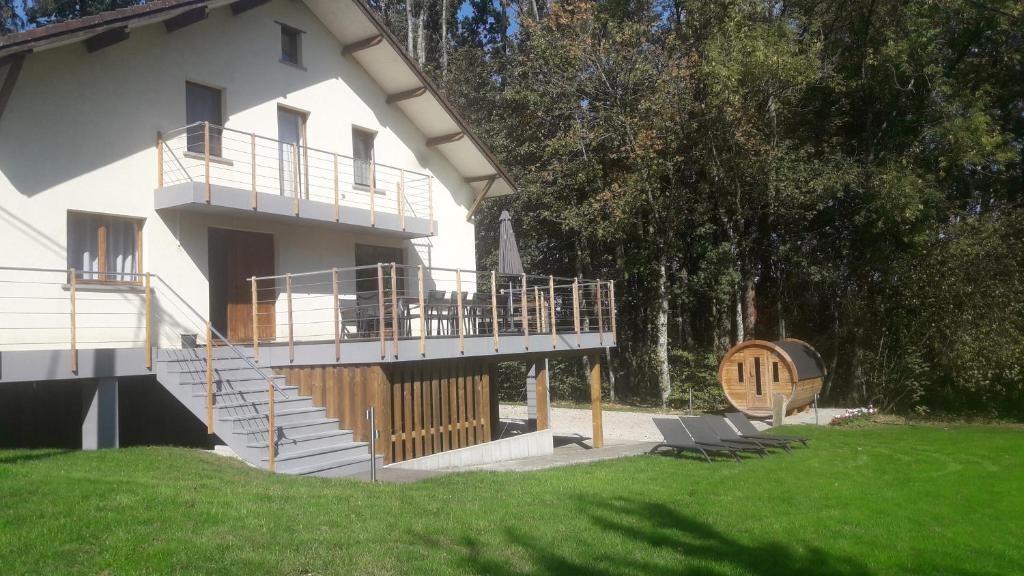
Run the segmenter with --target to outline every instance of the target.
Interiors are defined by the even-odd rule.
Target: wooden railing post
[[[578,278],[574,278],[572,287],[573,291],[573,303],[574,327],[576,334],[577,348],[581,347],[581,329],[580,314],[579,291],[579,287]]]
[[[496,273],[493,269],[490,274],[491,292],[491,301],[492,323],[493,343],[495,352],[499,351],[499,334],[498,317],[496,291]],[[511,293],[510,295],[510,303],[511,301]]]
[[[208,320],[206,327],[206,391],[207,413],[207,430],[208,434],[214,434],[213,413],[213,349],[212,326]]]
[[[393,356],[398,359],[399,353],[398,347],[399,343],[399,319],[397,299],[398,298],[397,269],[396,263],[391,262],[391,295],[392,317],[392,328]]]
[[[300,203],[299,199],[300,189],[300,178],[299,149],[299,145],[295,144],[293,147],[293,169],[292,173],[293,179],[293,212],[295,216],[298,216],[300,212]]]
[[[77,330],[77,314],[76,310],[77,306],[76,297],[76,269],[69,269],[69,287],[70,309],[70,358],[69,360],[71,372],[77,374],[78,370]]]
[[[209,121],[204,122],[204,167],[205,189],[205,201],[207,204],[211,203],[210,165],[210,140]]]
[[[256,154],[256,138],[255,133],[250,133],[250,149],[251,171],[251,208],[256,211],[258,206],[257,188],[256,179],[257,175]]]
[[[549,276],[549,286],[550,308],[550,328],[552,347],[556,349],[557,345],[556,332],[557,332],[556,325],[556,318],[555,295],[554,280],[553,276]]]
[[[163,159],[164,151],[164,142],[162,132],[158,131],[157,134],[157,158],[158,184],[158,188],[163,188],[164,184],[164,157]]]
[[[604,326],[604,315],[602,297],[602,282],[597,279],[596,288],[597,292],[596,299],[596,303],[598,318],[598,325],[599,343],[603,346],[604,342],[603,338]]]
[[[332,309],[333,307],[335,350],[336,361],[339,361],[341,357],[341,332],[342,312],[339,299],[338,280],[338,272],[337,268],[332,268]]]
[[[255,360],[259,362],[259,330],[258,307],[258,284],[255,276],[251,278],[251,303],[252,325],[253,336],[252,334],[254,356]]]
[[[426,357],[426,314],[424,288],[424,273],[422,265],[418,265],[417,269],[418,281],[418,299],[420,322],[420,355]]]
[[[340,222],[340,201],[339,182],[338,159],[338,154],[332,154],[333,160],[333,181],[334,193],[335,215],[335,221]]]
[[[287,308],[288,336],[289,362],[294,362],[294,333],[293,310],[292,276],[289,272],[286,276]]]
[[[268,429],[267,433],[268,453],[268,469],[273,473],[276,469],[276,437],[275,414],[275,392],[273,379],[268,377]]]
[[[610,315],[612,339],[613,344],[617,342],[616,327],[616,318],[615,295],[615,284],[613,279],[609,283],[609,301]]]
[[[375,177],[375,159],[370,162],[369,194],[370,216],[370,225],[375,227],[375,190],[376,186]]]
[[[428,177],[428,206],[429,234],[432,235],[434,234],[434,211],[433,202],[432,185],[434,177],[432,175]]]
[[[460,354],[464,354],[465,349],[464,346],[464,315],[461,285],[461,269],[456,269],[456,291],[457,305],[458,325],[459,347]]]
[[[146,272],[144,280],[145,300],[145,361],[147,370],[152,370],[153,361],[152,354],[152,324],[151,311],[152,309],[151,274]]]
[[[527,285],[527,278],[525,272],[521,277],[521,300],[522,320],[521,318],[524,340],[524,349],[529,350],[529,311]]]
[[[384,320],[385,314],[384,293],[383,266],[381,262],[377,264],[378,288],[378,327],[380,346],[380,353],[382,361],[386,356]]]
[[[301,173],[301,180],[303,184],[304,198],[309,201],[309,188],[310,184],[309,179],[309,170],[308,143],[306,131],[306,123],[302,122],[301,127],[302,149],[303,165]]]
[[[404,169],[400,171],[400,180],[397,189],[397,206],[400,222],[400,226],[403,231],[406,229],[405,221],[404,200],[405,176],[405,172]]]
[[[544,309],[540,291],[538,286],[534,286],[534,294],[536,311],[537,325],[537,330],[538,334],[542,334],[544,331]]]

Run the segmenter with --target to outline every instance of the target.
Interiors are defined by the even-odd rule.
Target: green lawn
[[[140,448],[94,453],[46,451],[0,451],[0,571],[4,574],[419,574],[423,573],[590,574],[1015,574],[1024,568],[1024,430],[1009,427],[877,425],[850,429],[798,429],[814,438],[811,448],[736,464],[722,459],[711,466],[690,458],[651,456],[524,474],[477,473],[448,476],[409,485],[373,485],[355,482],[273,476],[203,452],[166,448]]]

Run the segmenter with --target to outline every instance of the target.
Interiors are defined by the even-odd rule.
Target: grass
[[[411,574],[434,573],[544,574],[944,574],[989,575],[1018,573],[1024,563],[1024,431],[996,426],[902,426],[877,424],[840,429],[798,429],[812,437],[812,448],[736,464],[723,460],[708,466],[689,457],[646,456],[524,474],[478,473],[451,475],[409,485],[373,485],[357,482],[273,476],[203,452],[170,448],[141,448],[93,453],[50,451],[0,451],[0,570],[5,574]]]

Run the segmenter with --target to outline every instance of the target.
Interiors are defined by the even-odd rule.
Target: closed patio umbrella
[[[501,274],[516,274],[518,275],[523,273],[523,267],[513,228],[512,229],[511,217],[508,211],[503,211],[499,218],[499,234],[498,261],[497,272]]]

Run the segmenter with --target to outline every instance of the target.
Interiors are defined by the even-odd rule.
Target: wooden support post
[[[257,175],[256,152],[256,136],[254,133],[250,133],[250,149],[251,171],[251,208],[256,211],[258,207],[257,188],[256,179]]]
[[[339,182],[338,159],[338,154],[332,154],[333,160],[333,179],[334,193],[335,215],[335,221],[340,222],[340,201]]]
[[[386,356],[384,321],[385,312],[384,297],[383,267],[381,263],[377,263],[378,290],[378,327],[380,347],[380,354],[382,361]]]
[[[602,393],[601,390],[601,354],[597,353],[590,356],[591,372],[590,376],[591,384],[591,401],[593,428],[593,437],[592,441],[594,449],[603,447],[603,420],[601,404]]]
[[[157,142],[156,144],[157,148],[158,188],[163,188],[164,184],[164,142],[162,132],[158,131],[157,136]]]
[[[276,436],[275,413],[275,392],[273,379],[268,377],[268,428],[267,433],[268,455],[268,469],[273,473],[276,469]]]
[[[338,269],[332,268],[332,301],[334,324],[334,329],[335,351],[336,361],[339,361],[341,357],[341,332],[342,312],[339,299],[338,280]]]
[[[429,230],[429,234],[432,235],[434,234],[434,210],[432,198],[433,198],[432,191],[433,176],[428,176],[428,210]]]
[[[548,374],[546,362],[544,360],[540,360],[535,363],[535,398],[537,431],[549,429],[548,381]]]
[[[258,297],[258,284],[255,276],[250,279],[251,285],[251,298],[252,332],[254,358],[258,363],[259,359],[259,332]]]
[[[420,355],[426,357],[426,313],[425,306],[424,283],[424,273],[422,265],[418,265],[417,269],[418,283],[418,301],[420,321]]]
[[[525,272],[521,277],[521,312],[522,316],[521,321],[523,330],[524,342],[524,350],[529,350],[529,310],[527,286],[527,278]]]
[[[375,171],[375,160],[371,158],[370,167],[369,198],[370,212],[370,225],[375,227],[375,196],[376,192]]]
[[[557,330],[556,325],[555,290],[553,276],[549,276],[549,286],[550,308],[550,328],[552,347],[557,349],[557,343],[556,334]]]
[[[209,122],[204,122],[204,167],[205,189],[205,201],[207,204],[211,203],[210,165],[210,145]]]
[[[294,362],[294,335],[293,306],[292,279],[290,272],[286,277],[287,307],[288,336],[289,362]]]
[[[400,172],[400,180],[398,185],[396,188],[396,196],[397,208],[400,222],[400,226],[403,231],[406,229],[405,219],[404,202],[405,176],[405,172],[403,168]]]
[[[152,303],[151,280],[151,273],[146,273],[144,279],[144,286],[145,294],[144,298],[145,304],[145,361],[147,370],[152,370],[153,363],[152,352]]]
[[[392,318],[392,333],[393,349],[392,354],[397,359],[399,355],[399,323],[398,304],[397,265],[393,261],[391,264],[391,296]]]
[[[598,318],[598,326],[599,342],[603,347],[604,341],[603,337],[604,329],[604,314],[602,300],[602,282],[597,279],[596,288],[597,292],[596,297],[596,303]]]
[[[213,411],[213,346],[212,325],[208,320],[206,327],[206,393],[207,415],[207,430],[208,434],[214,434]]]
[[[70,309],[70,372],[77,374],[78,370],[77,329],[77,315],[76,278],[77,274],[75,269],[69,269],[69,287]]]
[[[613,279],[609,283],[609,303],[611,327],[612,339],[613,344],[617,342],[616,327],[616,317],[615,294],[615,284]]]
[[[538,334],[542,334],[544,331],[544,308],[539,287],[534,286],[534,294],[536,311],[537,325],[537,330]]]
[[[496,288],[496,272],[492,270],[491,273],[491,301],[492,323],[493,343],[495,352],[499,351],[499,333]]]
[[[300,169],[299,158],[299,147],[297,143],[293,148],[293,169],[292,173],[293,181],[293,212],[295,216],[298,216],[300,212],[300,203],[299,199],[300,189],[300,178],[299,173]]]
[[[457,308],[458,324],[459,350],[460,354],[464,354],[464,317],[462,293],[461,286],[461,270],[456,270],[456,288]]]
[[[577,347],[581,347],[581,329],[580,314],[579,287],[578,278],[574,278],[572,287],[573,291],[573,304],[574,326],[576,335]]]

